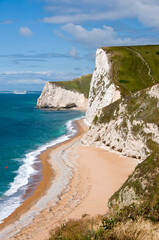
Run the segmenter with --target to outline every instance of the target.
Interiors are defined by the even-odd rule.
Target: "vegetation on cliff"
[[[80,93],[83,93],[86,98],[88,98],[90,86],[91,78],[92,78],[92,74],[88,74],[86,75],[76,79],[70,80],[72,81],[65,81],[51,82],[53,83],[58,86],[59,86],[68,90],[76,91]]]

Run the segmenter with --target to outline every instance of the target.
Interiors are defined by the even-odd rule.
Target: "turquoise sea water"
[[[84,115],[82,112],[76,111],[52,111],[45,109],[36,109],[36,103],[39,93],[21,95],[11,94],[0,94],[0,221],[1,221],[17,208],[22,203],[22,198],[28,186],[29,181],[34,174],[37,174],[37,170],[32,166],[37,162],[39,162],[38,155],[48,147],[66,140],[76,133],[76,131],[73,126],[72,119],[78,118]]]

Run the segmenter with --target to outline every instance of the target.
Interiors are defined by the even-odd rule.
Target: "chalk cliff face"
[[[46,107],[58,109],[63,108],[68,108],[77,107],[82,109],[86,109],[88,100],[84,97],[84,94],[68,90],[65,89],[51,82],[47,82],[37,102],[37,107],[42,108],[46,108]]]
[[[105,51],[101,49],[97,49],[96,56],[96,67],[93,73],[92,80],[91,80],[89,96],[88,104],[88,108],[86,114],[86,118],[87,122],[91,124],[93,119],[96,114],[97,110],[98,110],[106,106],[120,98],[120,92],[112,81],[110,77],[111,64],[109,60],[109,56]]]
[[[133,94],[128,98],[120,100],[109,106],[99,110],[96,112],[96,116],[89,130],[82,139],[82,143],[87,145],[91,145],[93,144],[99,147],[103,147],[103,148],[108,146],[120,152],[124,155],[138,158],[143,160],[149,155],[151,151],[147,145],[148,138],[159,144],[159,129],[157,119],[159,120],[157,111],[159,99],[159,84],[146,90]],[[153,117],[148,115],[153,115]]]

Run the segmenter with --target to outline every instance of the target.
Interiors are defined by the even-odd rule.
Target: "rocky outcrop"
[[[37,106],[39,108],[53,108],[57,109],[68,108],[72,108],[76,107],[82,109],[86,109],[88,100],[85,98],[84,94],[79,93],[74,91],[68,90],[65,89],[51,82],[47,82],[39,98],[38,97]]]
[[[111,68],[111,64],[109,60],[109,56],[105,51],[101,49],[97,49],[96,56],[96,65],[92,78],[90,88],[88,104],[88,108],[86,114],[86,118],[87,122],[91,124],[93,119],[96,114],[97,110],[98,110],[110,104],[120,98],[120,92],[112,81],[110,75]]]

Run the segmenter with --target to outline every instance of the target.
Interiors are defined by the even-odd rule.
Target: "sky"
[[[92,72],[95,66],[95,59],[96,49],[105,46],[145,45],[146,44],[159,44],[159,0],[69,0],[0,0],[0,91],[28,90],[27,91],[42,90],[46,81],[61,81],[70,80]]]

